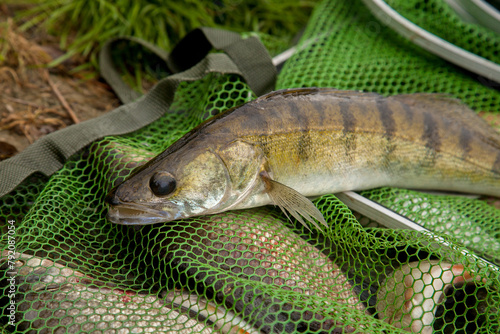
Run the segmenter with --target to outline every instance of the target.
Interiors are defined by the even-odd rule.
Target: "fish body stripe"
[[[340,102],[339,103],[339,110],[342,117],[343,127],[343,132],[345,133],[349,133],[354,132],[356,124],[356,122],[355,113],[350,110],[350,104],[346,101],[342,101]]]
[[[296,103],[293,101],[287,101],[289,102],[285,105],[290,109],[290,116],[296,119],[297,124],[298,124],[304,129],[308,129],[309,125],[309,120],[307,116],[304,112],[302,112],[300,107],[298,103]]]
[[[312,146],[312,139],[308,131],[305,131],[301,133],[301,134],[297,144],[297,155],[300,161],[303,162],[308,160],[310,156],[310,154],[314,154],[314,149]]]
[[[327,119],[329,116],[326,111],[327,110],[327,106],[326,108],[325,103],[319,101],[313,100],[314,101],[310,101],[310,103],[314,110],[316,115],[317,115],[318,121],[321,125],[322,124],[327,121]]]
[[[424,132],[421,139],[425,142],[425,146],[430,149],[435,150],[433,151],[439,152],[441,147],[441,141],[439,133],[439,128],[432,114],[428,112],[424,112],[423,115],[424,128]]]
[[[406,120],[408,123],[412,123],[413,121],[414,112],[412,107],[405,103],[399,102],[399,104],[402,108],[403,109],[405,114]]]
[[[462,126],[461,131],[459,137],[459,145],[462,150],[462,154],[463,158],[467,157],[469,154],[471,150],[471,146],[473,139],[474,139],[472,134],[467,128],[463,127]]]
[[[342,117],[343,131],[344,139],[345,155],[348,159],[352,161],[352,155],[356,148],[356,133],[355,129],[357,121],[355,115],[356,113],[350,108],[350,104],[346,101],[341,101],[339,104],[339,111]]]
[[[500,174],[500,152],[499,152],[496,157],[495,161],[494,162],[491,170],[493,173]]]
[[[388,139],[392,138],[396,130],[396,126],[395,121],[393,116],[393,112],[389,105],[385,99],[377,99],[376,104],[384,130],[385,135]]]

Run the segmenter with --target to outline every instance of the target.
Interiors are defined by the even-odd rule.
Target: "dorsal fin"
[[[335,95],[340,97],[349,98],[366,98],[383,97],[376,93],[370,92],[366,92],[351,90],[341,90],[334,88],[327,88],[309,87],[307,88],[293,88],[277,90],[261,96],[253,101],[258,101],[276,98],[276,97],[285,98],[294,96],[307,95]]]
[[[432,111],[433,115],[440,116],[451,121],[457,122],[471,130],[474,134],[483,138],[492,145],[500,149],[500,134],[464,103],[460,100],[446,94],[428,93],[416,93],[412,94],[407,94],[388,97],[388,99],[396,100],[407,105],[412,108],[419,109],[426,111]]]
[[[317,94],[320,89],[315,87],[309,87],[307,88],[292,88],[276,90],[266,94],[259,97],[255,100],[253,102],[271,99],[278,97],[282,97],[281,98],[285,97],[301,95],[313,94]],[[336,89],[332,89],[330,90],[334,90]]]

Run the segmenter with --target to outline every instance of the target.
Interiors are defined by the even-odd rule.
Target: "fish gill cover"
[[[322,332],[399,333],[410,330],[425,333],[490,333],[499,331],[500,284],[497,266],[482,266],[471,254],[479,255],[496,264],[500,263],[499,210],[481,200],[424,194],[408,190],[385,188],[362,192],[368,197],[434,231],[453,247],[438,246],[429,236],[415,232],[386,229],[351,211],[331,194],[313,201],[331,227],[320,234],[288,221],[277,209],[271,207],[231,212],[152,226],[119,226],[107,221],[104,199],[109,189],[129,174],[137,166],[163,150],[194,126],[210,116],[255,98],[238,76],[212,74],[199,81],[181,85],[170,112],[154,123],[129,135],[104,138],[70,159],[63,168],[49,179],[34,175],[1,199],[2,255],[0,282],[3,333],[145,333],[203,333],[222,332],[275,333]],[[372,91],[385,95],[419,92],[442,92],[460,98],[475,110],[500,112],[500,93],[456,67],[415,47],[378,22],[358,0],[354,1],[324,1],[317,6],[294,57],[288,61],[279,77],[276,89],[313,86]],[[406,9],[428,13],[412,18],[432,22],[433,30],[460,31],[463,47],[481,48],[482,57],[498,59],[499,36],[490,35],[479,44],[475,37],[489,34],[476,26],[462,24],[441,0],[403,2]],[[9,262],[8,251],[15,250],[19,254]]]

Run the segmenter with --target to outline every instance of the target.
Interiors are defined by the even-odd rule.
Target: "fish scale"
[[[323,224],[327,224],[321,214],[307,198],[342,191],[370,189],[383,186],[454,191],[500,196],[500,135],[470,109],[459,101],[441,94],[413,94],[384,97],[377,94],[354,91],[343,91],[327,88],[298,88],[274,92],[212,118],[194,129],[162,153],[138,169],[109,195],[110,209],[108,216],[114,222],[124,224],[147,224],[270,204],[274,204],[301,221],[301,216],[315,225],[315,219]]]

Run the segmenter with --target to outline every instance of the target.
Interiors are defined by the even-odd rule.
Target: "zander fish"
[[[108,195],[110,206],[108,216],[111,221],[120,224],[149,224],[226,211],[275,204],[305,224],[301,215],[317,227],[315,219],[326,226],[324,218],[307,197],[352,190],[370,189],[383,186],[454,191],[500,196],[500,135],[470,109],[458,100],[439,94],[413,94],[384,97],[377,94],[321,88],[302,88],[276,91],[214,117],[198,126],[135,172]]]

